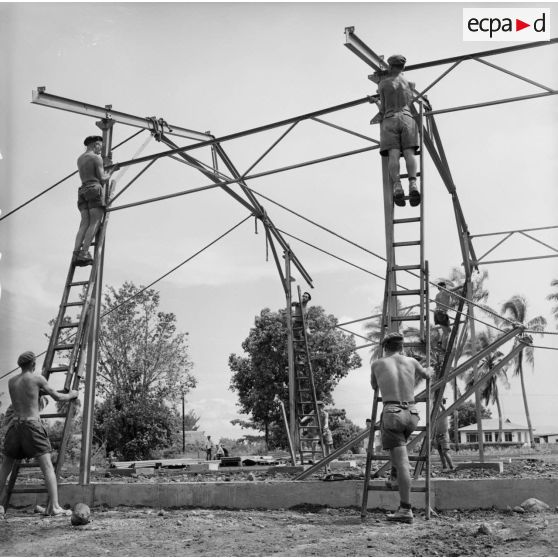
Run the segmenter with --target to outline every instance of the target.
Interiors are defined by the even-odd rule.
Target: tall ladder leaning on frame
[[[293,333],[294,360],[296,391],[296,409],[299,445],[298,450],[302,464],[313,463],[315,459],[314,442],[310,441],[311,449],[304,449],[304,431],[309,428],[314,432],[318,429],[318,433],[322,457],[326,457],[323,438],[323,427],[317,403],[317,397],[311,358],[308,342],[307,323],[302,304],[301,287],[297,286],[298,293],[299,307],[301,313],[302,331],[296,338]],[[310,426],[303,423],[303,419],[311,419]]]
[[[381,327],[381,341],[388,332],[399,331],[402,322],[418,322],[418,342],[405,343],[405,347],[418,349],[424,351],[426,368],[430,365],[429,287],[428,278],[428,264],[425,260],[424,245],[424,219],[425,187],[423,158],[424,150],[423,141],[424,129],[423,105],[420,101],[420,109],[417,116],[420,142],[419,151],[419,168],[416,176],[420,179],[421,201],[418,215],[396,219],[393,198],[393,183],[389,175],[387,157],[382,157],[382,165],[386,239],[387,268]],[[378,403],[382,401],[379,390],[375,390],[373,400],[361,509],[361,520],[366,519],[369,491],[392,490],[383,484],[370,484],[372,461],[383,461],[386,463],[374,474],[378,476],[390,466],[390,456],[385,454],[375,454],[375,434],[380,428],[378,417]],[[426,516],[430,518],[430,443],[425,443],[419,456],[409,456],[410,461],[424,461],[426,465],[425,486],[412,486],[411,492],[424,492]],[[419,249],[418,262],[397,265],[396,249],[414,247]],[[426,426],[417,426],[415,432],[425,432],[425,439],[430,441],[430,381],[427,380],[426,396],[420,400],[426,402]],[[396,240],[396,227],[400,229],[413,224],[418,226],[418,239],[408,240]],[[418,288],[404,288],[397,284],[397,271],[405,272],[407,276],[414,277]],[[406,308],[398,305],[400,296],[409,301],[409,297],[418,297],[418,303]],[[419,306],[419,313],[410,313],[410,309]],[[408,174],[400,174],[401,179],[408,178]],[[415,481],[419,470],[415,468]]]
[[[65,373],[64,392],[71,390],[79,390],[81,379],[84,375],[88,335],[92,316],[91,308],[103,253],[105,237],[109,213],[105,213],[100,224],[93,244],[94,250],[93,262],[91,266],[83,267],[85,277],[76,279],[76,263],[73,255],[70,263],[57,316],[53,328],[43,365],[42,374],[48,381],[52,374]],[[65,403],[65,412],[40,413],[41,419],[63,420],[62,438],[50,440],[60,443],[56,459],[53,463],[57,482],[64,464],[66,451],[71,434],[76,403],[75,399]],[[21,468],[39,467],[36,460],[24,462],[18,460],[14,464],[11,472],[3,505],[6,510],[12,494],[23,493],[41,494],[47,492],[46,487],[26,488],[16,488],[15,483]],[[114,181],[110,181],[106,188],[107,200],[113,191]],[[65,354],[68,359],[67,364],[60,364],[54,361],[60,358],[65,358]],[[73,308],[77,310],[77,315],[70,317]]]

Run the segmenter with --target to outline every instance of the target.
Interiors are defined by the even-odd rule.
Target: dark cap
[[[406,58],[402,55],[401,54],[397,54],[389,57],[387,61],[390,66],[392,65],[403,66],[404,66],[406,62]]]
[[[401,333],[397,332],[392,332],[387,334],[384,338],[382,342],[382,346],[385,346],[387,343],[392,342],[398,341],[402,342],[403,340],[403,336]]]
[[[84,142],[83,142],[85,146],[87,146],[98,141],[103,141],[103,138],[100,136],[89,136],[85,138]]]
[[[316,403],[318,406],[322,405],[322,406],[326,404],[324,402],[320,400],[321,401],[317,401]]]
[[[33,363],[36,359],[36,358],[35,354],[31,351],[27,351],[23,353],[18,357],[17,362],[18,366],[22,367],[29,364]]]
[[[446,283],[445,281],[441,281],[437,283],[437,286],[446,287]]]

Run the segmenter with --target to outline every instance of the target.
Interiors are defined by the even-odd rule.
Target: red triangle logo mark
[[[516,31],[519,31],[528,27],[531,25],[521,20],[516,18]]]

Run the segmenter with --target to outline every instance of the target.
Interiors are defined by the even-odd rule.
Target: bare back
[[[436,298],[435,296],[436,309],[442,310],[445,312],[447,312],[449,306],[451,306],[451,297],[450,293],[441,290],[441,291],[437,293]]]
[[[398,75],[390,75],[382,79],[379,85],[379,90],[382,107],[382,112],[388,117],[390,113],[403,111],[405,109],[409,110],[409,104],[413,96],[412,88],[413,84],[409,82],[400,74]]]
[[[414,401],[415,372],[418,372],[421,376],[426,377],[426,373],[423,367],[413,358],[398,353],[379,359],[372,364],[372,387],[379,387],[383,401]]]
[[[34,375],[32,372],[23,372],[9,381],[9,392],[14,412],[16,416],[23,419],[40,417],[39,402],[40,389],[45,378]]]
[[[102,158],[98,155],[91,151],[87,151],[78,157],[77,164],[82,184],[101,183],[105,178],[104,174]]]

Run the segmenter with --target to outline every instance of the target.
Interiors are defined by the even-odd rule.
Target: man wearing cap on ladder
[[[0,469],[0,502],[2,502],[6,481],[16,461],[25,458],[33,458],[37,459],[45,480],[49,498],[49,506],[45,511],[45,515],[71,515],[71,511],[61,508],[58,501],[58,495],[57,482],[50,454],[52,450],[48,436],[40,418],[40,395],[47,394],[57,401],[69,401],[78,397],[78,391],[72,390],[66,394],[58,392],[49,386],[44,376],[34,374],[36,358],[33,352],[27,351],[19,356],[17,363],[21,370],[20,374],[10,379],[8,384],[13,413],[5,436],[4,447],[5,458]],[[0,505],[0,514],[4,513]]]
[[[432,368],[425,369],[415,359],[402,354],[403,346],[403,336],[399,333],[394,332],[386,335],[382,343],[385,356],[373,362],[372,366],[371,381],[373,390],[379,389],[382,398],[383,408],[380,425],[383,449],[390,451],[392,465],[398,477],[389,479],[391,488],[398,487],[400,496],[400,506],[395,513],[386,515],[388,520],[409,523],[413,523],[413,515],[410,500],[411,479],[409,469],[409,463],[406,445],[419,420],[419,416],[414,404],[415,373],[424,378],[432,378],[433,372]]]
[[[404,192],[401,184],[399,160],[401,153],[405,159],[409,183],[409,197],[411,206],[416,206],[420,204],[421,198],[416,179],[417,175],[417,167],[415,156],[419,147],[418,127],[413,117],[409,106],[413,96],[414,83],[406,81],[402,74],[406,61],[405,57],[399,54],[388,57],[389,70],[379,77],[378,93],[379,97],[379,114],[372,119],[371,124],[380,123],[380,155],[388,158],[388,171],[394,190],[394,203],[399,206],[405,206]]]
[[[106,194],[103,185],[118,168],[115,164],[107,174],[104,170],[103,161],[100,155],[102,150],[103,140],[102,136],[88,136],[84,141],[87,150],[76,160],[82,184],[78,190],[78,209],[81,215],[81,220],[74,246],[74,261],[77,266],[87,266],[93,264],[93,259],[88,251],[105,212],[106,202]]]

